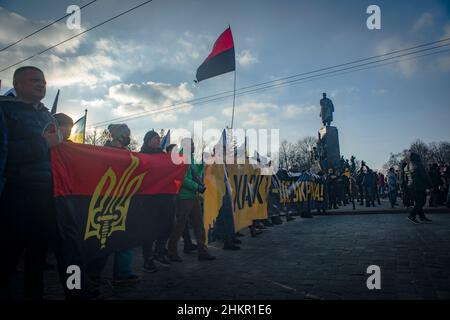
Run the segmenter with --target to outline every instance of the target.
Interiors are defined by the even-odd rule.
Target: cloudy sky
[[[208,54],[215,39],[230,23],[233,33],[237,57],[237,84],[238,88],[445,38],[450,36],[450,3],[446,1],[277,1],[255,0],[226,1],[204,0],[154,0],[153,2],[27,62],[44,70],[48,83],[46,105],[51,105],[57,89],[61,89],[59,111],[67,113],[76,119],[83,115],[84,109],[89,109],[88,125],[230,90],[234,87],[232,72],[194,85],[193,80],[197,68]],[[427,142],[450,140],[450,56],[448,52],[423,58],[298,84],[237,97],[235,127],[246,128],[278,128],[282,139],[295,141],[305,136],[316,136],[321,124],[319,116],[319,102],[322,92],[327,92],[335,104],[334,124],[339,129],[342,154],[349,158],[352,154],[378,169],[388,158],[389,153],[401,151],[418,138]],[[166,111],[127,121],[139,142],[148,129],[184,128],[192,131],[194,120],[203,120],[204,127],[221,129],[230,124],[232,99],[228,98],[204,104],[183,104],[175,111]],[[5,46],[66,13],[66,8],[72,4],[85,4],[67,0],[52,1],[0,0],[0,47]],[[81,31],[68,29],[64,21],[0,53],[0,70]],[[98,0],[81,12],[81,26],[84,30],[143,1]],[[366,9],[372,3],[381,7],[382,30],[368,30],[366,26]],[[13,68],[0,73],[2,93],[11,87]]]

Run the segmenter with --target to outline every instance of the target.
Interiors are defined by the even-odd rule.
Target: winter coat
[[[407,187],[414,190],[423,191],[426,189],[431,187],[431,181],[424,167],[420,162],[418,163],[412,162],[410,161],[406,166],[404,170],[407,183]]]
[[[56,121],[46,107],[41,103],[36,109],[30,104],[28,104],[11,97],[0,97],[0,194],[6,184],[9,184],[33,190],[52,187],[52,178],[49,148],[46,140],[42,135],[49,124],[56,124]]]
[[[195,199],[198,195],[198,190],[201,182],[199,178],[203,176],[203,164],[194,164],[194,159],[191,155],[191,163],[188,168],[184,179],[178,195],[178,199],[185,200],[191,199]]]

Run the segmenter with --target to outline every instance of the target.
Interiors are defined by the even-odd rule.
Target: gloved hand
[[[204,184],[199,184],[198,188],[198,192],[203,194],[205,192],[206,188]]]

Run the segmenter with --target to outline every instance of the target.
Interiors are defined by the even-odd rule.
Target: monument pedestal
[[[340,152],[338,132],[338,128],[331,126],[324,126],[319,131],[319,141],[318,145],[320,149],[320,161],[322,170],[327,170],[330,168],[335,168],[338,166],[340,158]]]

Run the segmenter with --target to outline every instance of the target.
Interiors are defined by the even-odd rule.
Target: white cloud
[[[244,50],[239,53],[237,53],[237,58],[239,65],[244,66],[248,66],[254,64],[258,62],[258,59],[256,55],[249,50]]]
[[[431,13],[427,12],[425,12],[417,19],[413,27],[413,30],[416,31],[429,27],[433,25],[433,16]]]
[[[80,103],[82,107],[86,108],[90,109],[88,108],[100,109],[110,105],[108,102],[103,99],[95,99],[93,100],[81,100]]]
[[[57,87],[76,86],[94,89],[100,86],[109,87],[112,83],[117,82],[131,74],[138,72],[147,73],[159,68],[182,70],[192,72],[193,66],[200,62],[201,58],[206,56],[209,49],[205,46],[210,43],[203,34],[196,35],[186,32],[181,35],[162,33],[153,42],[140,42],[133,40],[119,40],[112,37],[96,39],[88,35],[75,38],[63,45],[59,46],[24,63],[38,66],[44,71],[49,87]],[[69,30],[63,21],[52,26],[37,35],[23,41],[18,45],[7,50],[0,55],[0,66],[7,66],[26,58],[45,48],[67,39],[83,30]],[[49,23],[44,21],[33,21],[0,7],[0,20],[2,24],[0,31],[0,48]],[[15,67],[2,73],[3,87],[12,87],[11,79]],[[82,54],[75,55],[72,53],[79,53],[82,48]]]
[[[242,104],[236,105],[235,112],[235,119],[239,119],[239,127],[248,128],[257,128],[268,127],[271,122],[273,118],[273,112],[277,112],[280,108],[276,105],[271,103],[248,102]],[[232,113],[232,108],[230,107],[224,109],[222,113],[226,117],[231,119]]]
[[[433,63],[429,66],[432,71],[439,72],[449,72],[450,70],[450,59],[449,52],[446,52],[441,55],[437,56]],[[444,26],[443,31],[444,33],[441,39],[445,39],[450,38],[450,23],[448,23]]]
[[[437,70],[442,72],[446,72],[450,71],[450,56],[447,55],[447,56],[437,58],[436,63]]]
[[[214,116],[209,116],[199,120],[203,122],[202,123],[204,128],[219,128],[221,124],[218,118]]]
[[[389,91],[388,89],[381,88],[383,89],[373,89],[372,92],[373,94],[381,96],[385,96]]]
[[[102,84],[120,80],[120,76],[114,73],[115,60],[108,56],[101,53],[94,53],[94,54],[65,58],[61,58],[55,55],[49,55],[44,63],[43,69],[46,75],[48,86],[61,87],[77,85],[92,87]]]
[[[287,105],[282,108],[282,116],[290,119],[301,115],[315,112],[319,112],[319,107],[315,105],[305,105],[301,106],[293,105]]]
[[[359,93],[360,89],[356,87],[350,86],[351,87],[346,87],[337,89],[333,89],[329,94],[327,92],[327,96],[332,98],[334,99],[339,97],[343,97],[351,95],[354,95]]]
[[[32,21],[20,15],[0,7],[0,21],[2,22],[2,26],[0,29],[0,44],[2,47],[8,45],[41,28],[49,23],[49,21]],[[64,40],[74,35],[83,31],[85,29],[69,30],[64,22],[58,22],[37,34],[23,41],[16,45],[18,47],[27,49],[31,48],[36,51],[51,46]],[[76,51],[83,39],[82,35],[54,49],[60,53],[68,52],[72,53]],[[11,47],[12,49],[17,47]]]
[[[377,47],[376,50],[378,54],[384,54],[401,49],[407,48],[412,46],[411,44],[405,43],[397,37],[392,37],[380,42]],[[417,68],[417,61],[413,60],[405,60],[397,63],[393,65],[392,69],[400,72],[403,76],[407,77],[411,77],[415,72]]]
[[[143,83],[119,84],[111,86],[107,97],[119,105],[113,109],[113,113],[118,116],[127,116],[142,112],[149,112],[150,115],[153,110],[168,107],[167,111],[154,113],[151,117],[152,121],[157,122],[174,122],[179,120],[179,113],[188,113],[193,107],[189,104],[180,102],[192,99],[194,96],[188,87],[188,83],[182,83],[177,86],[164,83],[149,82]],[[177,103],[181,103],[173,107],[173,111],[171,106]]]
[[[444,37],[443,35],[442,39],[447,38],[449,38],[450,36],[450,23],[448,23],[444,28]]]
[[[35,35],[34,35],[7,49],[0,54],[0,64],[3,68],[25,59],[49,47],[69,38],[84,30],[69,30],[64,23],[57,23]],[[32,21],[20,15],[0,7],[0,19],[2,26],[0,29],[0,47],[2,48],[7,46],[49,23],[46,21]],[[49,70],[54,68],[52,64],[56,61],[58,69],[61,65],[58,56],[45,53],[22,63],[22,65],[35,65],[42,68],[48,79]],[[51,51],[58,55],[73,54],[80,47],[81,43],[85,41],[86,37],[80,36],[60,46],[56,47]],[[12,76],[15,68],[21,66],[19,65],[6,70],[1,73],[2,83],[5,88],[12,87]]]

